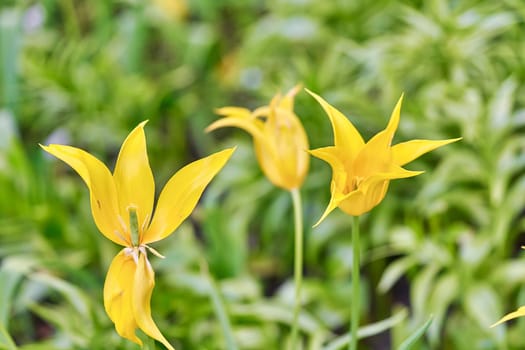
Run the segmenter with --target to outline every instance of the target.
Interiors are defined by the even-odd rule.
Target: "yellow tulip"
[[[308,170],[309,158],[307,151],[309,147],[307,136],[299,119],[293,111],[294,97],[301,87],[297,85],[284,96],[277,94],[272,100],[269,106],[265,106],[258,108],[252,112],[248,109],[237,107],[227,107],[219,108],[216,112],[225,118],[217,120],[206,128],[207,132],[224,127],[238,127],[252,134],[256,156],[264,174],[274,185],[287,190],[292,190],[301,187]]]
[[[148,245],[169,236],[193,210],[205,188],[230,157],[234,149],[227,149],[191,163],[181,169],[171,177],[161,192],[154,215],[153,210],[155,185],[147,154],[144,130],[145,121],[138,125],[128,136],[121,147],[113,175],[101,161],[83,150],[70,146],[53,144],[42,148],[71,166],[81,177],[89,189],[92,214],[96,225],[103,235],[114,242],[124,247],[112,261],[107,274],[104,287],[104,306],[119,335],[142,346],[141,340],[134,334],[137,328],[163,344],[169,349],[174,349],[161,333],[151,316],[150,301],[154,285],[154,272],[147,258],[148,251],[158,256],[163,257]]]
[[[460,138],[444,140],[413,140],[392,146],[391,143],[399,122],[402,95],[392,112],[388,126],[365,143],[362,137],[350,121],[339,111],[329,104],[319,95],[307,90],[320,104],[330,119],[334,135],[334,146],[320,148],[309,151],[312,155],[329,163],[332,168],[331,195],[330,203],[316,225],[322,222],[331,211],[338,207],[349,215],[357,216],[369,211],[380,203],[386,195],[390,180],[410,177],[418,175],[423,171],[409,171],[401,167],[417,158],[423,154],[450,143],[460,140]]]

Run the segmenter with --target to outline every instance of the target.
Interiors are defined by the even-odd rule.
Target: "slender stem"
[[[300,192],[299,189],[294,189],[290,191],[292,196],[294,211],[295,246],[294,261],[294,274],[295,296],[295,305],[294,310],[290,345],[292,350],[298,349],[297,345],[298,337],[298,326],[299,314],[301,306],[301,293],[303,266],[303,217]]]
[[[219,287],[213,277],[209,272],[207,263],[203,258],[201,261],[201,270],[205,275],[208,279],[210,287],[210,297],[212,302],[213,308],[221,326],[225,340],[227,350],[238,350],[238,348],[234,337],[232,328],[224,302],[220,293]]]
[[[360,250],[359,227],[359,216],[353,216],[352,239],[353,256],[352,271],[352,297],[351,312],[350,335],[349,350],[357,350],[357,334],[359,323],[360,299]]]

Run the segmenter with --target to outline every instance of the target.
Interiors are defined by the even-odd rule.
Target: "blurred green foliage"
[[[167,259],[152,259],[158,278],[152,301],[153,316],[168,339],[179,349],[224,349],[225,342],[213,303],[219,291],[228,312],[236,341],[241,349],[282,349],[288,338],[293,306],[293,231],[291,198],[265,180],[254,158],[249,136],[238,130],[221,130],[209,136],[202,130],[215,119],[214,108],[232,104],[252,109],[268,103],[271,96],[300,82],[348,115],[366,137],[383,128],[397,98],[405,92],[400,128],[393,143],[415,138],[442,139],[462,136],[464,140],[425,156],[407,167],[428,172],[420,177],[393,182],[385,201],[362,219],[363,294],[362,325],[373,324],[363,331],[362,349],[394,349],[416,330],[427,332],[415,347],[421,349],[516,349],[525,347],[525,320],[489,329],[504,314],[525,303],[525,259],[519,248],[523,244],[525,196],[525,60],[525,4],[519,0],[344,1],[284,0],[260,1],[6,0],[0,6],[0,349],[136,349],[135,345],[118,337],[102,306],[102,288],[107,266],[118,248],[99,234],[90,215],[88,192],[80,179],[65,165],[44,155],[37,143],[65,143],[85,148],[111,165],[124,138],[138,122],[147,119],[148,150],[159,188],[183,164],[227,146],[238,145],[236,153],[207,191],[199,207],[172,237],[155,246]],[[305,349],[335,348],[349,321],[351,256],[350,219],[337,210],[318,228],[310,229],[329,201],[330,168],[315,159],[303,189],[306,235],[305,276],[300,324]],[[312,148],[331,144],[332,132],[327,118],[315,101],[304,93],[296,97],[296,110],[307,130]],[[202,270],[203,260],[207,260],[212,280]]]

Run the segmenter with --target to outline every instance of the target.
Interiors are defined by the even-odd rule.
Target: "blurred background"
[[[433,315],[433,322],[416,349],[519,349],[525,347],[525,320],[520,320],[490,329],[490,325],[525,302],[525,259],[519,247],[524,244],[525,168],[525,3],[520,0],[418,0],[408,1],[222,0],[2,0],[0,6],[0,349],[138,349],[136,345],[119,337],[103,308],[102,289],[108,265],[119,248],[98,232],[90,213],[88,191],[78,176],[65,164],[44,154],[37,144],[60,143],[81,147],[96,155],[112,168],[123,139],[141,121],[147,119],[148,150],[158,189],[184,164],[224,148],[239,145],[233,157],[210,185],[195,212],[172,236],[154,245],[167,259],[150,258],[158,277],[152,300],[153,317],[168,340],[178,349],[226,349],[226,342],[215,312],[213,298],[220,293],[228,311],[235,339],[240,349],[282,349],[289,336],[293,303],[293,230],[291,197],[268,182],[256,164],[250,136],[237,129],[222,129],[208,135],[202,130],[217,118],[213,109],[231,104],[252,109],[267,104],[276,92],[284,92],[298,83],[321,95],[350,118],[366,139],[386,126],[391,110],[402,92],[405,96],[400,125],[393,143],[414,139],[444,139],[462,136],[464,140],[426,155],[406,167],[427,172],[415,178],[393,181],[385,201],[362,218],[362,324],[370,336],[361,342],[361,349],[392,349]],[[316,229],[311,228],[329,202],[330,167],[314,158],[303,189],[305,224],[305,276],[300,324],[305,349],[321,349],[346,332],[350,314],[351,218],[337,210]],[[296,98],[295,110],[307,129],[312,149],[333,143],[330,122],[314,99],[302,91]],[[201,270],[206,260],[214,283]]]

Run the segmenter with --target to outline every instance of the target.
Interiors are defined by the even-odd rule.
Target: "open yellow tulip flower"
[[[253,138],[256,156],[264,174],[274,185],[287,190],[291,190],[301,187],[309,167],[308,140],[303,127],[299,119],[293,111],[294,103],[294,97],[301,87],[297,85],[284,96],[277,94],[272,100],[269,106],[265,106],[258,108],[252,112],[248,109],[237,107],[227,107],[219,108],[216,113],[225,117],[214,122],[206,128],[207,132],[224,127],[238,127],[250,133]]]
[[[104,306],[119,335],[136,343],[142,345],[135,332],[138,327],[146,334],[162,343],[169,349],[174,349],[162,334],[151,317],[150,301],[154,285],[154,272],[148,260],[147,252],[163,257],[147,244],[161,240],[171,234],[193,210],[205,188],[230,157],[234,149],[227,149],[188,164],[173,175],[161,192],[154,214],[153,209],[155,190],[154,178],[148,160],[144,130],[145,121],[138,125],[128,136],[121,147],[113,174],[101,161],[85,151],[71,146],[53,144],[42,148],[71,166],[80,176],[89,188],[92,214],[96,225],[103,235],[114,242],[124,247],[112,261],[107,274],[104,287]]]
[[[329,163],[332,169],[331,194],[331,199],[328,206],[316,225],[322,222],[331,211],[338,207],[349,215],[357,216],[369,211],[381,202],[386,194],[390,180],[415,176],[421,174],[421,171],[409,171],[401,167],[417,158],[423,154],[450,143],[460,140],[460,138],[444,140],[412,140],[391,146],[392,139],[399,123],[402,95],[392,112],[388,126],[365,143],[362,137],[350,121],[339,111],[328,103],[319,95],[307,90],[320,104],[330,119],[334,135],[334,146],[320,148],[309,151],[312,155]]]

